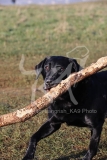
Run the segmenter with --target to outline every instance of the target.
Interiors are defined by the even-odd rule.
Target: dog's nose
[[[50,85],[52,81],[50,80],[46,80],[46,85]]]

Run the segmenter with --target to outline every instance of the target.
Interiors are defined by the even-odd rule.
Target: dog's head
[[[44,88],[45,90],[49,90],[53,87],[55,86],[70,75],[70,74],[74,72],[78,72],[80,69],[81,68],[75,59],[73,59],[61,56],[51,56],[46,58],[37,65],[36,64],[35,70],[36,68],[37,78],[38,78],[40,74],[42,74],[44,81]]]

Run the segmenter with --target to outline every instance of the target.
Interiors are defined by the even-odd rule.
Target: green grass
[[[33,70],[36,64],[40,62],[45,56],[56,55],[61,55],[66,56],[66,53],[72,50],[76,47],[81,46],[86,46],[89,51],[89,57],[86,66],[94,62],[99,58],[107,55],[107,2],[100,2],[96,3],[88,3],[68,5],[50,6],[28,6],[24,7],[18,6],[13,7],[13,6],[8,7],[6,6],[0,6],[0,114],[8,113],[23,107],[27,105],[31,102],[31,87],[35,80],[35,76],[28,76],[22,75],[19,69],[19,63],[21,59],[21,55],[24,54],[26,59],[25,60],[24,66],[26,70]],[[44,139],[40,141],[37,147],[36,155],[38,158],[38,160],[77,160],[83,156],[88,147],[90,136],[89,130],[84,128],[68,127],[64,124],[63,124],[60,130],[55,133],[49,137]],[[38,130],[41,125],[46,121],[47,115],[46,111],[42,111],[41,113],[27,121],[26,122],[0,128],[0,160],[20,160],[23,156],[28,145],[29,140],[31,135]],[[107,144],[107,121],[104,126],[97,156],[93,159],[98,160],[107,160],[107,150],[106,152]],[[71,57],[80,57],[86,53],[85,49],[78,49],[68,55]],[[35,97],[37,98],[43,94],[39,91]],[[38,87],[42,82],[41,78],[38,83]]]

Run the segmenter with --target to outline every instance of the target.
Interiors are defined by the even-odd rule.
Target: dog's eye
[[[45,66],[45,71],[49,71],[49,66]]]
[[[60,68],[59,72],[60,70],[60,72],[64,71],[64,68]]]

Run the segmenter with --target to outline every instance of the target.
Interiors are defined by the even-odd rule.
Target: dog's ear
[[[39,64],[35,66],[36,74],[36,78],[37,80],[39,76],[41,73],[44,79],[44,75],[45,76],[43,71],[44,65],[47,59],[46,57],[44,60],[39,63]]]
[[[77,72],[82,69],[80,65],[79,65],[75,59],[69,59],[70,64],[72,65],[71,72],[71,73],[76,72]]]

